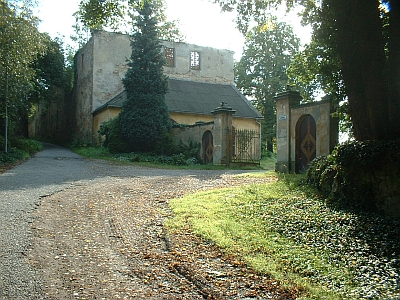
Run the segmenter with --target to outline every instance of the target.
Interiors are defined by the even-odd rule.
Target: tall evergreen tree
[[[157,20],[154,13],[154,8],[152,4],[145,0],[139,10],[136,19],[136,29],[131,41],[132,52],[129,64],[129,68],[123,81],[127,94],[127,99],[119,116],[122,134],[123,138],[127,143],[131,151],[152,151],[156,149],[158,143],[164,138],[171,126],[168,110],[165,101],[165,97],[168,87],[168,78],[163,72],[163,67],[165,63],[165,59],[162,53],[157,31]]]

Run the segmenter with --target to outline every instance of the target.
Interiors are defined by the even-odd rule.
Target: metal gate
[[[254,130],[238,129],[232,128],[232,139],[233,145],[232,160],[233,163],[243,163],[260,164],[261,153],[260,142],[260,133]]]

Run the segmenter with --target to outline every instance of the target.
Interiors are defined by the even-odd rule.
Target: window
[[[175,65],[174,48],[165,47],[165,52],[166,66],[169,67],[174,67]]]
[[[196,51],[191,51],[190,64],[190,69],[196,70],[200,70],[200,53]]]

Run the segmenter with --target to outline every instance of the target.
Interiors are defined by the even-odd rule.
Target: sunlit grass
[[[241,169],[252,170],[259,170],[262,168],[258,165],[245,165],[237,166],[233,165],[229,167],[222,165],[214,165],[210,164],[206,165],[198,163],[185,165],[183,164],[176,164],[176,160],[171,157],[148,154],[144,153],[140,154],[141,153],[110,154],[107,148],[101,147],[86,147],[73,147],[71,150],[86,158],[101,159],[120,164],[129,165],[136,165],[153,168],[167,169],[188,169],[211,170]]]
[[[73,150],[73,151],[84,157],[89,158],[94,158],[111,159],[111,156],[107,148],[99,147],[76,147],[71,149]]]
[[[309,293],[305,298],[325,299],[390,298],[398,297],[400,293],[396,284],[399,274],[398,266],[394,257],[389,264],[390,258],[386,255],[393,249],[381,249],[381,244],[388,242],[368,234],[373,223],[378,229],[392,231],[391,239],[394,249],[400,245],[396,237],[398,224],[372,216],[364,216],[331,209],[313,195],[310,190],[298,187],[297,177],[288,176],[282,180],[268,184],[260,184],[202,192],[171,201],[170,205],[176,216],[167,223],[171,231],[189,226],[192,231],[206,240],[210,240],[230,253],[238,255],[250,266],[259,272],[269,274],[285,285],[295,285],[305,289]],[[386,261],[385,271],[373,271],[373,266],[379,264],[383,267]],[[373,252],[371,242],[375,238],[375,248],[380,249],[382,257],[378,257],[379,251]],[[374,279],[379,273],[380,283]]]

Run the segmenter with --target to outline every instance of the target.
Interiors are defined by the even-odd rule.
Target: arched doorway
[[[311,115],[305,115],[299,119],[298,123],[296,127],[296,172],[300,173],[305,172],[308,168],[309,164],[316,156],[316,123],[314,119]]]
[[[202,138],[203,156],[203,163],[206,164],[212,164],[213,162],[213,136],[211,132],[212,131],[206,130],[208,131],[205,131]]]

